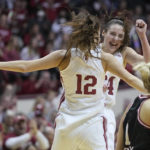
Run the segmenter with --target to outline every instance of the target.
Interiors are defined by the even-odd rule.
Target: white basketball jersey
[[[117,76],[109,72],[106,72],[104,85],[108,88],[107,89],[105,93],[104,92],[105,96],[105,102],[106,106],[111,106],[115,105],[116,99],[116,95],[118,90],[118,86],[120,81],[120,78]],[[123,57],[121,53],[120,52],[116,52],[114,55],[114,56],[117,60],[118,61],[123,65]]]
[[[61,105],[59,111],[59,113],[68,118],[65,123],[68,124],[72,124],[76,122],[78,122],[82,120],[89,119],[89,117],[93,117],[99,113],[103,112],[104,104],[103,86],[105,78],[105,75],[102,64],[100,59],[92,57],[91,59],[91,57],[86,60],[84,54],[79,50],[74,49],[76,48],[72,48],[71,51],[71,55],[70,62],[67,68],[61,71],[60,72],[62,80],[62,84],[65,90],[65,99]],[[94,50],[91,52],[93,56],[98,57],[100,58],[101,54],[101,51],[99,47],[97,54]],[[73,121],[71,117],[68,116],[72,116],[72,114],[74,119]]]

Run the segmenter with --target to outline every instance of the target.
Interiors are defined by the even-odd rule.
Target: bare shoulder
[[[65,50],[61,50],[59,53],[59,54],[61,58],[61,60],[58,66],[60,71],[65,70],[63,69],[67,68],[68,64],[69,66],[71,54],[70,51]]]
[[[62,49],[61,50],[57,50],[53,52],[48,54],[48,55],[52,55],[52,54],[57,56],[58,57],[64,57],[67,51],[68,50]]]
[[[114,56],[112,54],[104,52],[102,52],[101,57],[102,60],[107,61],[111,61],[109,60],[114,59]]]
[[[141,104],[141,108],[139,113],[141,121],[147,125],[149,125],[150,127],[150,116],[149,118],[150,114],[150,99],[149,99],[145,101],[144,101],[142,105]]]
[[[122,53],[123,57],[124,57],[129,54],[133,51],[134,51],[134,49],[130,47],[126,46],[123,50]]]
[[[102,56],[102,61],[104,61],[107,65],[112,64],[118,65],[118,61],[117,60],[112,54],[104,52],[102,52],[101,58]],[[119,62],[119,64],[120,64],[120,63]]]
[[[66,54],[67,50],[57,50],[55,51],[50,53],[44,57],[43,57],[40,59],[36,61],[35,62],[36,66],[38,64],[39,65],[43,68],[41,69],[45,68],[43,69],[58,67],[61,62],[64,58]]]
[[[42,60],[50,60],[48,61],[53,60],[58,62],[61,61],[63,59],[67,52],[67,50],[62,50],[64,49],[60,50],[57,50],[53,52],[50,53],[41,59]]]
[[[114,65],[116,67],[117,66],[116,62],[117,62],[116,58],[111,54],[110,53],[102,52],[101,57],[102,62],[104,70],[106,71],[104,72],[109,71],[111,72],[111,70],[109,69],[113,68]]]

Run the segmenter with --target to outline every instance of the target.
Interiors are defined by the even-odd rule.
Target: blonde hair
[[[132,69],[139,71],[140,72],[143,83],[146,89],[150,92],[150,63],[143,63],[145,62],[138,64]]]

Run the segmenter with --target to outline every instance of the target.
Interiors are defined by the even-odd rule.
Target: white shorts
[[[105,117],[101,115],[98,115],[87,121],[83,121],[85,122],[81,124],[78,124],[78,122],[74,123],[66,128],[63,126],[66,126],[67,118],[63,118],[65,117],[61,115],[56,118],[56,126],[54,139],[52,147],[52,150],[108,150],[108,147],[106,133],[106,126],[107,126]]]
[[[114,150],[114,149],[115,143],[114,145],[115,141],[115,135],[116,125],[116,121],[114,113],[112,109],[107,107],[105,107],[104,111],[104,115],[107,121],[107,128],[106,133],[108,144],[108,150]]]

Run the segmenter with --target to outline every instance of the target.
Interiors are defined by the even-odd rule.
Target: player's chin
[[[111,50],[111,54],[113,54],[119,49],[115,48],[110,48]]]
[[[118,46],[109,46],[109,49],[112,55],[114,53],[120,48]]]

